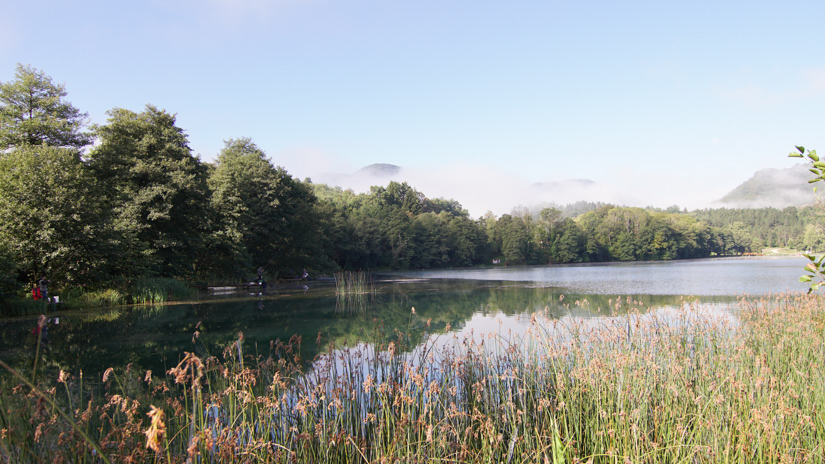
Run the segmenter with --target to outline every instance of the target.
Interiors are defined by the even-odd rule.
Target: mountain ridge
[[[799,207],[813,204],[816,200],[816,195],[813,191],[813,187],[808,181],[812,176],[806,164],[798,164],[789,168],[769,168],[756,171],[753,176],[732,190],[716,202],[726,207],[749,208],[769,207],[780,208],[791,206]]]

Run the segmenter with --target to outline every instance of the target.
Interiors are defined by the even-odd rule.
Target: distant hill
[[[396,175],[401,171],[400,167],[396,165],[384,163],[375,163],[362,168],[354,173],[353,176],[363,176],[384,177],[388,177]]]
[[[376,163],[364,167],[350,174],[332,173],[313,175],[313,181],[359,192],[369,192],[371,186],[386,186],[390,181],[405,182],[432,198],[454,199],[475,215],[480,215],[489,209],[501,215],[520,205],[534,205],[547,204],[564,205],[579,202],[603,202],[621,205],[638,205],[642,202],[610,186],[585,179],[573,179],[529,184],[507,175],[502,175],[502,179],[496,179],[495,175],[486,177],[473,175],[473,169],[461,168],[451,171],[447,170],[409,169],[389,163]]]
[[[813,177],[804,163],[784,169],[765,169],[758,171],[749,179],[718,200],[717,204],[722,207],[735,208],[752,208],[769,207],[782,208],[790,206],[802,206],[814,203],[816,199],[813,189],[813,185],[807,182]]]
[[[332,186],[339,186],[343,188],[350,188],[360,191],[368,191],[371,185],[386,185],[392,180],[403,181],[400,179],[402,168],[393,164],[381,163],[377,163],[366,166],[351,174],[335,173],[324,173],[314,176],[316,181],[322,183]]]

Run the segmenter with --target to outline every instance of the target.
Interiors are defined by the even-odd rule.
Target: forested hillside
[[[193,155],[184,129],[178,127],[175,115],[148,104],[141,112],[118,108],[110,110],[105,124],[86,127],[86,115],[65,100],[66,90],[40,71],[19,65],[15,81],[0,84],[0,291],[17,293],[45,274],[58,284],[88,288],[117,287],[145,277],[165,277],[194,282],[240,281],[251,278],[260,267],[268,277],[288,278],[304,273],[330,273],[340,269],[413,269],[497,264],[504,265],[701,258],[759,251],[764,246],[791,246],[822,250],[825,239],[814,223],[814,208],[703,210],[685,214],[676,206],[665,211],[582,202],[567,206],[549,205],[531,210],[523,206],[499,217],[489,213],[474,219],[454,200],[430,198],[409,184],[393,182],[361,194],[293,178],[284,168],[274,165],[261,148],[248,138],[229,139],[213,164]]]
[[[749,179],[738,186],[718,201],[722,206],[730,208],[757,208],[766,207],[783,208],[789,206],[801,206],[814,204],[816,196],[807,181],[811,178],[811,174],[805,164],[799,164],[790,168],[782,169],[765,169],[758,171]]]
[[[738,243],[747,245],[750,250],[757,251],[765,247],[787,247],[805,250],[820,251],[825,250],[825,236],[820,227],[816,226],[818,214],[822,211],[815,205],[801,208],[787,207],[783,209],[769,208],[743,209],[708,209],[692,211],[690,215],[713,226],[725,229],[734,239]]]

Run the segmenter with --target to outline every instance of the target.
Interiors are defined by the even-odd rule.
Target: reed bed
[[[170,301],[182,301],[194,299],[198,295],[197,291],[184,282],[168,278],[146,278],[135,281],[130,290],[132,302],[136,304],[145,304],[162,303]]]
[[[306,369],[299,356],[301,339],[272,343],[268,354],[257,358],[246,355],[242,333],[217,356],[187,355],[164,376],[127,369],[109,371],[93,383],[61,373],[56,383],[42,380],[37,390],[6,377],[0,390],[2,401],[0,455],[6,462],[97,462],[104,457],[111,462],[354,462],[727,463],[825,462],[825,355],[825,308],[821,297],[785,294],[741,301],[734,316],[717,308],[688,304],[681,308],[592,319],[531,317],[524,333],[446,333],[425,335],[423,342],[401,332],[348,346],[331,346]],[[410,325],[427,324],[412,312]]]
[[[18,299],[8,299],[0,300],[0,315],[13,317],[16,316],[32,315],[46,312],[49,308],[49,303],[43,300],[36,301],[31,298],[20,298]]]
[[[198,291],[184,282],[167,278],[147,278],[138,280],[130,285],[124,284],[122,289],[101,289],[93,290],[76,287],[70,287],[51,294],[59,296],[63,309],[79,309],[116,306],[128,304],[143,304],[141,305],[191,300],[198,298]],[[27,296],[22,298],[15,298],[0,300],[0,315],[7,316],[18,316],[44,313],[56,307],[42,300],[36,301]]]
[[[368,304],[377,292],[372,278],[369,273],[362,271],[340,271],[334,274],[335,283],[336,309],[343,311],[350,311],[360,309],[365,309]]]
[[[66,306],[73,309],[78,308],[84,308],[107,307],[123,305],[127,303],[126,295],[115,289],[105,289],[92,291],[88,291],[78,288],[71,288],[66,290],[61,298],[65,301]]]

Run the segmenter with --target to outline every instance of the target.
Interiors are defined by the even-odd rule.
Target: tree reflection
[[[332,342],[336,347],[366,342],[382,347],[402,336],[407,342],[406,347],[412,348],[429,334],[443,331],[447,328],[459,331],[475,314],[488,315],[502,314],[509,316],[542,312],[556,318],[571,314],[580,317],[597,317],[683,304],[695,300],[679,296],[566,294],[557,288],[539,287],[511,282],[439,281],[386,283],[369,303],[356,311],[336,311],[336,300],[327,289],[299,293],[282,293],[267,297],[194,304],[184,304],[148,307],[126,307],[88,313],[63,314],[58,325],[50,325],[50,343],[42,352],[42,365],[49,369],[98,375],[110,367],[123,367],[130,364],[135,369],[163,372],[176,365],[186,352],[194,352],[200,356],[217,355],[238,339],[238,333],[242,331],[246,355],[268,357],[272,344],[298,336],[301,340],[301,358],[309,363]],[[35,338],[30,333],[35,321],[28,319],[3,322],[0,326],[0,354],[25,371],[33,359]],[[731,302],[734,297],[702,297],[701,302]]]

